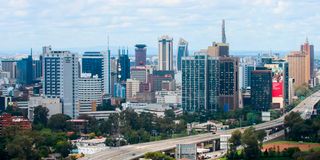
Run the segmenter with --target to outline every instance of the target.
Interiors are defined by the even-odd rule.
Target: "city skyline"
[[[206,48],[212,41],[221,41],[221,20],[226,19],[226,34],[231,47],[231,51],[243,50],[256,51],[280,50],[285,51],[296,50],[296,46],[304,41],[305,37],[309,37],[310,43],[316,46],[320,39],[319,32],[316,28],[320,18],[320,14],[315,12],[320,2],[314,0],[302,1],[247,0],[235,1],[186,1],[176,0],[150,1],[140,0],[135,3],[123,0],[117,1],[102,1],[98,0],[82,1],[67,1],[39,2],[24,0],[3,1],[0,9],[4,14],[0,16],[1,22],[0,36],[7,41],[0,44],[0,54],[24,53],[32,47],[36,51],[45,45],[51,45],[57,48],[107,48],[107,33],[110,37],[110,46],[128,46],[132,49],[136,43],[143,43],[152,48],[157,48],[157,38],[166,34],[173,37],[175,47],[180,36],[190,42],[190,51]]]

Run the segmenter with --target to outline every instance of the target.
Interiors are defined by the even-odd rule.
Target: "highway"
[[[165,140],[150,142],[131,145],[115,148],[108,149],[97,153],[96,154],[88,155],[82,158],[82,160],[99,160],[103,159],[108,160],[129,160],[138,158],[143,156],[145,153],[150,152],[163,151],[175,148],[177,144],[194,143],[199,143],[209,141],[215,139],[219,139],[220,135],[227,134],[231,134],[234,130],[239,129],[243,130],[249,127],[244,127],[240,128],[219,131],[215,134],[208,133],[191,136],[184,137]],[[313,106],[320,100],[320,90],[305,99],[293,109],[279,118],[271,121],[255,125],[252,126],[258,130],[267,129],[283,125],[284,117],[292,111],[296,112],[300,112],[303,119],[309,119],[313,110]]]

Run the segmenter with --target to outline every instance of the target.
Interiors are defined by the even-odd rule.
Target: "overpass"
[[[177,144],[191,143],[199,143],[211,141],[215,140],[220,138],[220,135],[231,134],[235,130],[240,128],[231,129],[227,130],[219,131],[215,134],[209,133],[190,136],[178,138],[164,140],[144,143],[137,144],[124,146],[116,148],[113,148],[103,151],[90,155],[85,156],[82,160],[99,160],[103,159],[108,160],[125,160],[136,159],[143,156],[145,153],[149,152],[164,151],[169,150],[175,148]],[[277,127],[283,125],[284,117],[291,112],[300,112],[303,119],[307,119],[311,116],[314,106],[319,102],[320,98],[320,90],[305,99],[289,112],[285,114],[279,118],[271,121],[255,125],[252,126],[259,130],[263,130]],[[249,127],[244,127],[240,130],[243,130]]]

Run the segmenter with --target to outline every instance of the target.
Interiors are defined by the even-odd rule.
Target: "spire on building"
[[[226,43],[226,39],[225,28],[225,21],[223,18],[222,23],[222,43]]]
[[[306,39],[306,43],[309,43],[308,38],[307,36]]]

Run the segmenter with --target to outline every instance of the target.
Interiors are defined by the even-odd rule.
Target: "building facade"
[[[305,54],[302,54],[302,52],[297,51],[295,52],[291,52],[287,57],[288,62],[289,66],[289,76],[290,78],[294,78],[295,80],[294,86],[296,87],[300,86],[304,84],[308,84],[309,82],[308,76],[309,78],[310,76],[309,72],[307,72],[308,68],[306,67],[307,65],[307,58]]]
[[[185,40],[181,38],[180,38],[178,46],[177,60],[176,64],[177,62],[177,70],[180,71],[181,71],[181,65],[182,57],[185,57],[189,55],[188,50],[188,42]]]
[[[17,82],[18,84],[29,85],[33,83],[33,64],[32,55],[30,55],[26,58],[24,58],[18,61],[17,62],[17,69],[16,76]]]
[[[52,51],[51,48],[44,50],[47,51],[43,53],[44,81],[43,80],[44,95],[49,98],[60,98],[62,102],[63,106],[63,113],[71,117],[71,118],[75,118],[79,115],[78,86],[79,69],[78,62],[78,55],[74,53],[67,51]]]
[[[130,76],[130,61],[128,53],[128,49],[127,52],[124,49],[120,50],[119,48],[119,55],[117,63],[117,74],[118,82],[121,83],[125,83],[128,78],[129,80]]]
[[[158,50],[159,64],[159,70],[173,70],[173,38],[172,38],[168,36],[163,36],[158,39],[158,46],[159,52]]]
[[[182,60],[182,106],[183,110],[188,111],[216,111],[218,108],[219,88],[218,83],[219,85],[219,59],[216,57],[210,57],[204,53],[197,53],[193,56],[183,57]]]
[[[270,70],[254,70],[256,71],[252,71],[251,82],[251,104],[254,109],[261,111],[267,111],[271,108],[272,100],[272,71]]]
[[[139,44],[135,45],[135,66],[145,66],[146,64],[146,55],[147,49],[145,44]]]
[[[86,112],[95,111],[98,105],[101,105],[102,103],[103,92],[102,87],[102,78],[99,78],[97,75],[92,77],[91,76],[90,74],[82,74],[81,78],[79,78],[79,103],[80,107],[79,112]]]
[[[101,80],[102,82],[103,93],[106,94],[110,94],[111,89],[110,85],[111,86],[110,59],[110,52],[108,51],[106,52],[85,52],[82,57],[82,73],[90,73],[92,77],[97,75]]]

